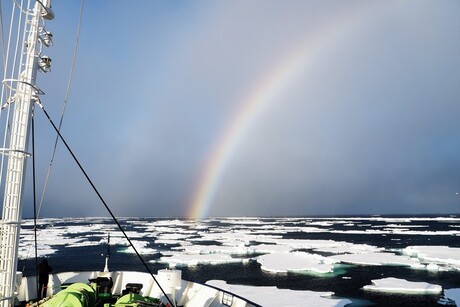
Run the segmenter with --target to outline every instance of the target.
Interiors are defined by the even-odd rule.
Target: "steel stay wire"
[[[60,139],[63,143],[74,160],[100,200],[122,233],[125,238],[133,249],[139,259],[142,263],[145,268],[158,286],[160,290],[167,299],[172,306],[176,306],[171,300],[155,277],[153,273],[150,269],[147,264],[139,253],[119,222],[92,181],[87,173],[71,149],[54,123],[45,109],[39,98],[37,97],[36,103],[43,111],[45,115],[53,127]]]

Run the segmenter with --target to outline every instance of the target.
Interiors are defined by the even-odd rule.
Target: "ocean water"
[[[175,266],[181,269],[183,278],[203,283],[215,279],[224,280],[231,284],[262,286],[274,286],[285,289],[335,292],[335,297],[348,298],[354,302],[349,306],[437,306],[440,294],[414,293],[409,295],[406,290],[399,293],[378,292],[363,290],[364,286],[371,285],[373,280],[391,277],[412,282],[423,282],[442,286],[443,290],[460,288],[460,245],[460,216],[415,216],[310,217],[238,218],[215,218],[199,220],[152,218],[122,218],[121,224],[152,271]],[[39,222],[37,236],[39,258],[47,257],[54,272],[92,270],[102,270],[109,247],[110,247],[110,270],[146,270],[113,222],[105,218],[67,218],[63,219],[44,219]],[[321,256],[321,264],[338,255],[359,254],[363,258],[358,261],[334,261],[331,272],[319,272],[310,267],[292,269],[288,256],[294,253]],[[20,261],[19,268],[26,275],[33,275],[35,271],[33,221],[27,219],[21,233]],[[260,257],[269,254],[279,255],[275,268],[261,263]],[[389,253],[396,259],[386,263],[375,263],[378,256]],[[427,253],[408,254],[408,247],[426,247]],[[445,248],[444,256],[429,254]],[[415,265],[407,265],[407,261],[414,261]],[[106,244],[110,232],[110,245]]]

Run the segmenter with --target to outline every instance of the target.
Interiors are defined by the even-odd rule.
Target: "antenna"
[[[109,230],[108,236],[107,247],[107,251],[106,255],[104,271],[102,271],[108,273],[109,271],[108,264],[111,253],[110,255],[110,232]]]

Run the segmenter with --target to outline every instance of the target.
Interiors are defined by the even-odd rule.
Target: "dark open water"
[[[378,306],[437,306],[438,297],[434,295],[381,294],[362,290],[363,286],[371,284],[371,280],[389,277],[394,277],[414,281],[421,281],[440,285],[445,289],[460,288],[460,271],[437,271],[417,270],[401,266],[344,265],[344,274],[335,276],[317,276],[305,274],[283,273],[274,274],[262,271],[256,260],[245,263],[214,265],[205,264],[192,267],[181,267],[183,278],[204,283],[211,279],[222,279],[229,283],[264,286],[274,286],[296,290],[333,291],[338,296],[354,300],[353,306],[373,305]],[[460,247],[460,237],[450,232],[459,230],[460,220],[456,215],[452,220],[441,220],[425,219],[406,221],[405,225],[417,224],[417,228],[411,230],[429,231],[432,235],[392,234],[369,234],[333,233],[334,230],[363,230],[363,224],[366,229],[382,229],[390,224],[396,224],[391,220],[370,220],[366,216],[360,220],[353,220],[353,225],[344,226],[344,223],[333,223],[314,227],[323,228],[324,232],[283,231],[279,233],[285,239],[318,239],[362,243],[385,248],[401,248],[413,245],[440,245],[452,247]],[[55,272],[89,270],[99,270],[103,268],[107,245],[103,243],[92,246],[74,247],[64,246],[60,243],[50,245],[58,250],[48,258]],[[114,244],[111,248],[110,270],[133,270],[146,271],[134,254],[120,252],[126,247]],[[39,226],[44,231],[50,227],[60,227],[64,229],[69,226],[93,227],[95,223],[112,224],[109,220],[79,219],[58,220],[52,219]],[[142,218],[132,218],[121,222],[127,232],[142,233],[145,228],[138,225],[148,225],[160,220],[167,223],[168,219]],[[162,250],[169,250],[174,245],[156,244],[153,238],[148,246],[158,249],[159,253],[143,256],[148,263],[153,272],[168,266],[148,261],[160,258]],[[236,229],[247,226],[244,221],[240,224],[228,223],[226,219],[214,219],[205,223],[210,227]],[[310,218],[290,220],[273,218],[260,220],[264,223],[279,223],[291,226],[308,224]],[[34,274],[35,259],[20,260],[19,266],[27,275]],[[81,231],[79,234],[66,233],[67,238],[84,236],[97,242],[105,235],[101,233],[93,235]],[[24,227],[31,229],[30,225]],[[347,279],[341,278],[347,275]]]

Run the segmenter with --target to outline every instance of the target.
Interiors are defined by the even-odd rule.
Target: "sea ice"
[[[348,299],[335,299],[331,297],[335,294],[331,292],[298,291],[285,289],[279,289],[275,287],[261,287],[237,285],[228,284],[224,281],[220,280],[212,280],[205,283],[239,295],[248,299],[253,302],[265,307],[276,307],[280,306],[287,307],[310,306],[320,307],[345,306],[349,304],[353,302]]]
[[[253,253],[252,249],[244,246],[231,246],[205,245],[201,246],[197,245],[187,247],[186,253],[191,255],[196,254],[194,255],[201,254],[218,254],[239,255],[245,255]],[[178,250],[183,249],[181,247],[175,247],[171,249]]]
[[[257,262],[261,264],[261,270],[277,273],[292,272],[300,272],[309,271],[317,273],[329,273],[333,271],[334,260],[315,254],[311,254],[303,252],[276,252],[257,257]]]
[[[378,234],[382,235],[386,234],[409,235],[415,235],[436,236],[460,236],[460,230],[438,231],[432,231],[424,230],[426,231],[418,230],[420,231],[391,228],[380,229],[376,228],[371,228],[373,229],[359,230],[333,230],[329,231],[330,233],[349,234],[367,235],[370,234]]]
[[[32,246],[33,245],[26,245],[28,246],[21,245],[18,251],[18,255],[19,259],[29,259],[33,257],[35,257],[35,252]],[[47,245],[41,245],[43,246],[37,248],[37,256],[40,257],[46,257],[55,253],[58,250],[52,248]]]
[[[416,257],[423,263],[430,265],[436,264],[439,265],[447,266],[447,269],[453,269],[460,270],[460,248],[456,248],[444,246],[409,246],[402,250],[404,254]]]
[[[451,248],[443,246],[411,246],[402,250],[405,255],[397,255],[385,248],[342,241],[305,239],[284,239],[283,234],[297,232],[302,233],[323,232],[368,235],[378,234],[383,235],[389,234],[398,235],[390,240],[401,240],[399,235],[442,235],[451,236],[460,234],[460,228],[450,228],[446,231],[425,231],[418,222],[431,221],[433,218],[417,218],[351,217],[349,218],[242,218],[219,218],[190,221],[171,219],[152,221],[131,218],[122,220],[123,224],[129,224],[132,230],[127,232],[136,246],[142,254],[153,254],[158,252],[150,244],[165,244],[178,245],[173,250],[181,250],[182,257],[173,252],[162,260],[176,265],[193,265],[197,263],[217,263],[243,260],[230,257],[232,255],[268,254],[258,260],[276,259],[279,254],[295,255],[299,253],[303,257],[309,253],[331,253],[335,255],[321,258],[321,272],[331,271],[331,263],[339,261],[348,263],[370,265],[403,265],[435,271],[450,269],[460,270],[460,248]],[[40,255],[48,255],[54,253],[56,248],[104,244],[109,230],[111,234],[111,244],[116,245],[127,246],[127,242],[114,225],[108,224],[106,219],[97,218],[91,219],[85,218],[80,221],[73,219],[64,226],[61,219],[46,219],[39,222],[41,248],[39,249]],[[30,247],[33,243],[33,220],[25,220],[26,228],[21,231],[20,255],[22,259],[31,257]],[[280,264],[270,268],[269,262],[264,263],[265,269],[279,271],[316,270],[316,260],[311,263],[305,263],[297,267],[293,264],[283,268]],[[447,217],[433,219],[439,222],[460,222],[458,218]],[[336,224],[347,226],[345,230],[333,230],[327,229]],[[378,221],[380,225],[371,226],[370,221]]]
[[[195,254],[191,255],[182,253],[172,254],[174,253],[165,253],[166,256],[161,257],[160,259],[153,262],[167,263],[170,268],[178,266],[195,266],[199,264],[212,264],[235,263],[247,261],[247,259],[237,258],[233,258],[229,255],[219,254]]]
[[[222,219],[222,222],[229,224],[244,225],[258,225],[267,224],[265,223],[267,222],[262,219],[250,217],[243,217],[239,218],[230,218]]]
[[[375,291],[382,292],[391,292],[421,294],[438,294],[442,292],[442,287],[438,285],[431,284],[423,282],[413,282],[402,279],[392,278],[384,278],[382,279],[372,280],[373,285],[367,285],[362,288],[365,290]]]
[[[158,235],[156,240],[176,240],[180,241],[183,240],[188,239],[190,235],[186,234],[172,233],[165,233]]]
[[[253,253],[269,253],[284,252],[288,252],[292,250],[292,248],[288,246],[275,244],[262,244],[260,245],[255,245],[250,247]]]
[[[136,240],[138,241],[131,241],[139,254],[144,255],[151,255],[157,253],[157,249],[146,247],[150,244],[149,243],[148,241],[142,241]],[[120,252],[129,253],[135,253],[134,249],[127,243],[126,242],[122,245],[126,246],[126,249],[120,251]]]
[[[404,225],[398,224],[386,224],[388,225],[384,225],[374,226],[374,228],[380,228],[378,227],[385,228],[390,228],[388,229],[395,228],[423,228],[428,226],[419,225],[415,225],[405,224]]]
[[[407,256],[399,256],[395,254],[391,253],[383,252],[369,252],[371,253],[348,254],[344,254],[331,256],[328,258],[331,258],[338,262],[357,264],[368,265],[399,265],[404,266],[419,267],[420,263],[415,259],[411,258]]]

